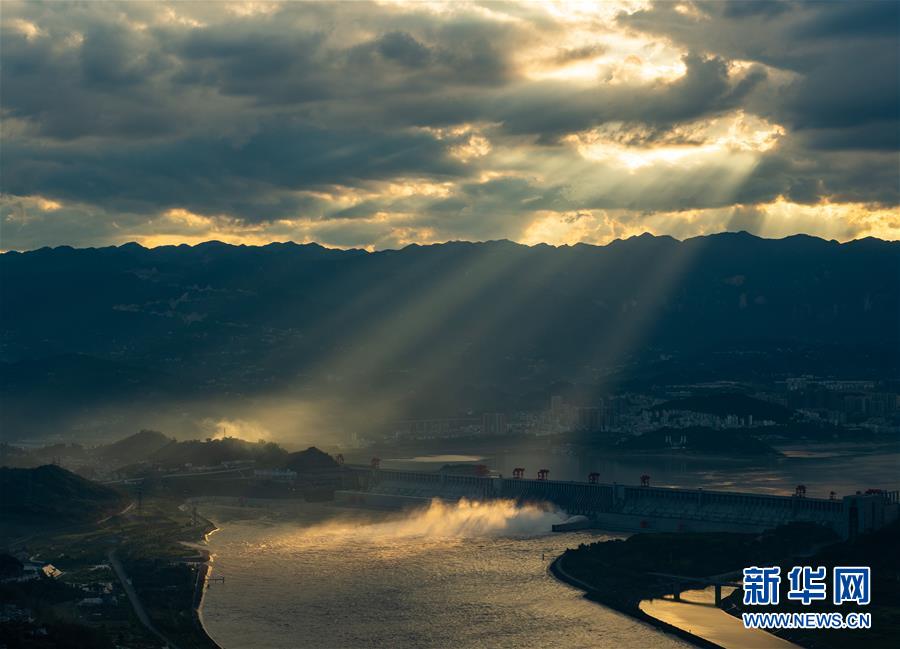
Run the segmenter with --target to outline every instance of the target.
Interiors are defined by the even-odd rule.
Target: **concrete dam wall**
[[[876,529],[896,518],[898,514],[898,492],[879,492],[847,496],[839,500],[748,493],[600,483],[448,474],[440,472],[422,472],[354,467],[360,489],[337,491],[336,498],[340,504],[384,508],[402,508],[423,504],[436,497],[445,500],[502,498],[526,502],[543,502],[556,506],[569,514],[588,517],[594,527],[612,530],[633,531],[760,531],[792,522],[808,522],[827,526],[845,537]]]

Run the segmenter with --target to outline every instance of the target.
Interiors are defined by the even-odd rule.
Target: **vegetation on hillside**
[[[791,410],[779,404],[754,398],[744,394],[732,392],[695,395],[667,401],[652,407],[656,411],[687,411],[708,414],[723,417],[730,415],[746,418],[751,416],[758,421],[768,420],[780,423],[789,420],[793,414]]]
[[[97,454],[103,459],[113,463],[128,463],[147,458],[164,447],[172,444],[175,440],[157,431],[144,429],[139,432],[97,449]]]
[[[625,436],[614,446],[617,450],[640,451],[655,451],[670,450],[675,446],[691,452],[735,456],[777,455],[777,451],[757,437],[752,429],[725,429],[719,430],[703,427],[690,427],[686,428],[663,428],[634,436]],[[683,437],[684,443],[680,443]]]
[[[823,602],[817,601],[804,606],[787,598],[788,581],[783,577],[779,611],[802,612],[864,611],[872,613],[872,628],[864,630],[790,630],[778,634],[809,649],[854,649],[864,645],[870,649],[895,647],[900,633],[900,527],[900,519],[875,532],[822,548],[810,557],[803,558],[802,565],[825,566],[830,576],[834,566],[869,566],[871,570],[871,605],[859,608],[851,605],[836,607],[829,598]],[[741,591],[737,591],[728,599],[732,605],[729,612],[738,615],[747,610],[765,612],[773,607],[743,607]],[[795,564],[781,561],[782,575],[786,575]]]
[[[331,456],[315,447],[310,447],[306,450],[289,454],[283,464],[284,468],[292,470],[301,473],[312,471],[335,469],[339,466],[335,459]]]
[[[127,503],[127,498],[115,489],[93,482],[55,465],[45,465],[29,469],[0,467],[0,517],[4,522],[23,521],[53,524],[72,522],[89,522],[123,509]]]
[[[752,565],[771,565],[781,560],[807,551],[821,544],[836,541],[837,537],[831,530],[811,524],[793,523],[762,534],[738,533],[648,533],[634,535],[625,540],[614,540],[590,544],[567,550],[560,559],[564,570],[569,574],[593,586],[589,596],[622,610],[636,611],[640,600],[665,594],[671,585],[647,573],[662,573],[698,577],[727,573]]]
[[[147,456],[146,461],[162,466],[176,467],[188,464],[196,466],[215,466],[224,462],[253,461],[259,466],[275,467],[284,464],[289,452],[273,442],[251,442],[232,437],[226,437],[220,439],[172,441]]]

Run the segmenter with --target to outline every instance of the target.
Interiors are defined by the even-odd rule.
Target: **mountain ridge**
[[[414,242],[398,248],[384,248],[370,251],[364,248],[327,246],[318,242],[300,242],[292,240],[274,241],[264,244],[228,243],[213,239],[192,244],[185,243],[154,246],[146,246],[136,241],[129,241],[117,245],[77,247],[65,244],[22,250],[8,250],[0,252],[0,257],[7,255],[23,255],[45,251],[57,251],[61,250],[78,251],[129,250],[139,249],[145,251],[184,249],[202,249],[217,246],[226,248],[249,249],[270,249],[279,247],[368,254],[403,251],[412,248],[426,248],[462,244],[478,245],[509,244],[519,247],[532,249],[542,247],[557,249],[578,248],[601,249],[635,240],[665,240],[680,244],[720,237],[740,236],[763,241],[785,241],[802,239],[841,246],[871,241],[900,247],[900,240],[889,240],[876,237],[870,235],[841,242],[834,239],[828,239],[804,233],[798,233],[781,237],[763,237],[744,230],[738,231],[727,231],[698,235],[680,239],[667,234],[657,235],[647,232],[623,238],[616,238],[606,243],[600,244],[580,241],[572,244],[560,244],[556,245],[544,242],[526,244],[505,238],[482,240],[452,240],[422,244]]]
[[[268,394],[301,393],[315,399],[359,399],[366,407],[383,403],[404,416],[457,413],[475,409],[502,410],[503,404],[458,395],[535,394],[556,380],[604,385],[597,390],[721,380],[771,380],[804,373],[842,377],[897,377],[900,358],[900,243],[869,239],[843,243],[808,237],[765,239],[748,234],[728,233],[679,241],[668,237],[634,237],[604,246],[526,246],[507,241],[448,243],[372,252],[296,244],[168,246],[150,249],[132,245],[94,249],[59,248],[0,255],[0,341],[0,401],[18,428],[48,416],[46,410],[76,410],[79,418],[93,422],[99,402],[155,403],[176,398],[246,400]],[[154,419],[144,419],[136,427],[159,428]]]

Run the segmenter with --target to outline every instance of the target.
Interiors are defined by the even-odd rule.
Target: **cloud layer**
[[[59,244],[96,245],[136,240],[149,245],[211,239],[256,243],[288,239],[375,248],[452,239],[508,238],[528,242],[600,242],[645,231],[683,236],[740,228],[771,236],[803,232],[841,239],[900,236],[898,174],[898,26],[900,5],[890,2],[721,3],[699,2],[604,4],[583,12],[566,3],[392,3],[4,3],[0,44],[2,151],[0,249],[20,249]]]

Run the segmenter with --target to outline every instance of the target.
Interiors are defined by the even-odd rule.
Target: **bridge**
[[[714,577],[694,577],[662,573],[651,572],[646,574],[659,578],[663,581],[668,584],[673,594],[672,598],[676,601],[681,601],[681,591],[690,589],[705,588],[709,586],[714,586],[714,603],[716,607],[720,607],[722,603],[722,587],[741,588],[743,583],[739,580],[718,579]]]
[[[792,522],[807,522],[827,526],[846,538],[877,529],[897,518],[900,507],[900,492],[875,490],[843,497],[827,499],[808,497],[802,484],[793,496],[649,486],[649,476],[642,476],[641,486],[599,482],[597,474],[590,474],[588,482],[548,480],[544,471],[539,479],[383,469],[375,464],[369,467],[344,465],[356,479],[356,488],[336,492],[335,499],[343,505],[396,509],[420,505],[434,498],[451,501],[462,499],[511,499],[519,502],[550,503],[572,515],[585,516],[595,528],[625,531],[739,531],[758,532]],[[515,475],[522,476],[525,470],[516,470]]]

